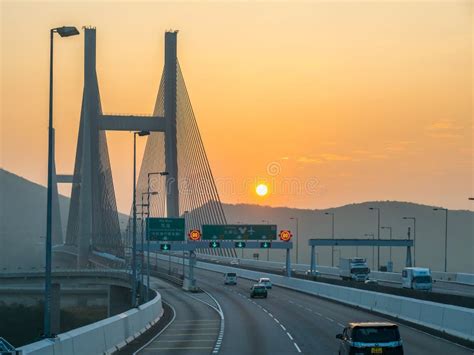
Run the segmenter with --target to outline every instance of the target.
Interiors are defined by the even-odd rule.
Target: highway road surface
[[[195,273],[199,286],[213,295],[221,306],[225,317],[225,331],[219,354],[337,354],[338,342],[334,335],[341,332],[344,325],[351,321],[382,321],[387,320],[382,317],[360,310],[301,293],[274,286],[267,299],[249,299],[249,289],[254,282],[240,278],[237,286],[224,286],[222,274],[196,269]],[[472,350],[443,339],[439,338],[399,323],[406,354],[447,354],[451,355],[462,354],[473,354]],[[188,320],[187,313],[191,312],[189,300],[183,301],[183,296],[176,293],[163,294],[165,300],[175,297],[187,304],[182,306],[183,310],[175,307],[182,320]],[[195,320],[200,317],[204,320],[214,319],[204,308],[197,306],[198,312],[191,318]],[[159,343],[170,338],[159,336],[155,342],[155,348],[165,346]],[[207,334],[201,340],[209,340],[217,335]],[[195,353],[190,348],[188,354],[201,353],[197,348]],[[167,267],[167,263],[159,261],[161,267]],[[194,340],[190,343],[197,347]],[[211,353],[212,349],[205,349]]]

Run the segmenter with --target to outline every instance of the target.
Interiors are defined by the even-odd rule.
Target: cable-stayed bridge
[[[65,244],[69,247],[77,248],[77,264],[79,268],[87,267],[90,251],[104,252],[120,257],[124,256],[126,247],[130,241],[126,234],[121,234],[106,136],[106,131],[146,131],[152,133],[148,136],[143,160],[136,184],[136,200],[143,212],[152,217],[186,217],[186,229],[199,228],[203,224],[225,224],[226,220],[213,177],[177,56],[177,31],[165,32],[165,62],[153,114],[149,116],[107,115],[102,110],[96,68],[96,28],[85,28],[84,87],[74,171],[72,175],[58,175],[55,180],[60,183],[72,183],[72,192]],[[234,250],[218,251],[225,255],[236,255]],[[58,231],[54,238],[57,245],[62,240]],[[59,218],[55,218],[56,227],[61,225]],[[157,172],[167,172],[164,177]]]

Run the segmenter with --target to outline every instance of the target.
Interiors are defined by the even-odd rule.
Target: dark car
[[[253,298],[259,297],[266,298],[267,298],[267,289],[264,285],[256,284],[252,286],[250,290],[250,297]]]
[[[339,350],[339,354],[357,355],[376,354],[403,354],[403,348],[398,327],[396,324],[385,322],[366,322],[362,323],[350,323],[344,330],[342,334],[337,334],[336,337],[341,340]]]

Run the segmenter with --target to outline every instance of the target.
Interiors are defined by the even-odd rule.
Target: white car
[[[264,286],[268,289],[271,289],[272,287],[272,283],[270,279],[268,278],[259,278],[258,283],[259,284]]]
[[[239,261],[237,260],[231,260],[230,263],[230,265],[239,265]]]

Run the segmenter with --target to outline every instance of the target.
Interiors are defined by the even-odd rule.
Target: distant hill
[[[278,229],[290,229],[295,237],[296,233],[296,220],[290,220],[290,216],[298,218],[299,230],[299,263],[309,263],[310,254],[308,247],[308,238],[331,238],[331,217],[324,212],[330,212],[335,214],[335,238],[370,238],[363,235],[373,233],[377,238],[377,212],[368,209],[374,207],[380,208],[381,226],[391,226],[393,239],[407,239],[407,228],[412,225],[412,221],[403,220],[402,216],[415,216],[417,220],[416,231],[417,243],[416,259],[417,265],[430,267],[434,270],[444,270],[445,213],[441,211],[433,211],[433,206],[422,205],[408,202],[386,201],[377,201],[349,205],[323,210],[313,210],[240,204],[234,205],[225,203],[224,208],[228,223],[266,223],[277,224]],[[450,210],[448,217],[448,271],[466,272],[474,273],[474,212],[462,210]],[[392,248],[392,258],[396,270],[400,270],[403,266],[405,261],[406,249]],[[356,247],[335,247],[335,265],[337,265],[339,256],[345,257],[356,256]],[[321,247],[318,253],[319,263],[326,265],[331,265],[330,247]],[[372,249],[367,247],[360,247],[358,255],[368,258],[370,267],[372,265]],[[385,265],[389,257],[389,248],[381,248],[381,264]],[[271,251],[271,259],[283,261],[283,252]],[[389,229],[381,229],[380,236],[385,239],[389,239]],[[260,251],[260,258],[266,259],[266,252]],[[243,256],[252,257],[251,253],[259,251],[248,252]],[[291,260],[295,261],[295,255],[293,251]],[[411,235],[413,239],[413,226]]]
[[[24,268],[39,267],[44,265],[44,245],[46,230],[46,188],[0,168],[0,271],[4,268],[15,268],[20,267]],[[65,238],[70,198],[59,195],[59,202],[63,234]],[[127,216],[118,214],[122,225],[126,224]]]
[[[331,217],[323,213],[332,211],[335,215],[335,238],[361,238],[367,233],[377,234],[377,212],[367,209],[371,206],[381,208],[381,226],[392,226],[393,238],[406,238],[410,221],[401,220],[403,216],[417,216],[417,247],[416,258],[418,266],[428,266],[435,270],[442,270],[444,263],[444,212],[433,212],[433,207],[406,202],[386,201],[353,204],[325,210],[313,210],[263,206],[244,204],[223,204],[228,223],[268,223],[277,224],[279,229],[291,229],[296,236],[296,222],[289,217],[298,217],[299,231],[299,263],[309,263],[309,254],[307,243],[308,238],[329,238],[331,234]],[[46,188],[4,170],[0,169],[0,270],[8,266],[27,268],[44,264],[44,243],[46,203]],[[448,270],[453,271],[474,273],[474,213],[469,211],[449,211],[448,234]],[[67,223],[69,198],[60,195],[59,201],[64,235]],[[402,267],[405,259],[405,251],[392,248],[392,258],[398,271]],[[356,256],[356,248],[335,248],[335,265],[340,257]],[[319,264],[330,265],[330,248],[320,248],[318,252]],[[372,249],[367,247],[358,249],[358,255],[367,257],[372,266]],[[272,250],[269,255],[272,260],[283,260],[284,254],[280,251]],[[258,252],[261,259],[266,259],[266,251],[246,250],[243,255],[250,258],[254,252]],[[386,264],[389,253],[388,248],[381,248],[381,264]],[[121,229],[125,228],[129,216],[119,213]],[[381,229],[381,238],[389,238],[389,230]],[[295,261],[294,251],[291,258]]]

